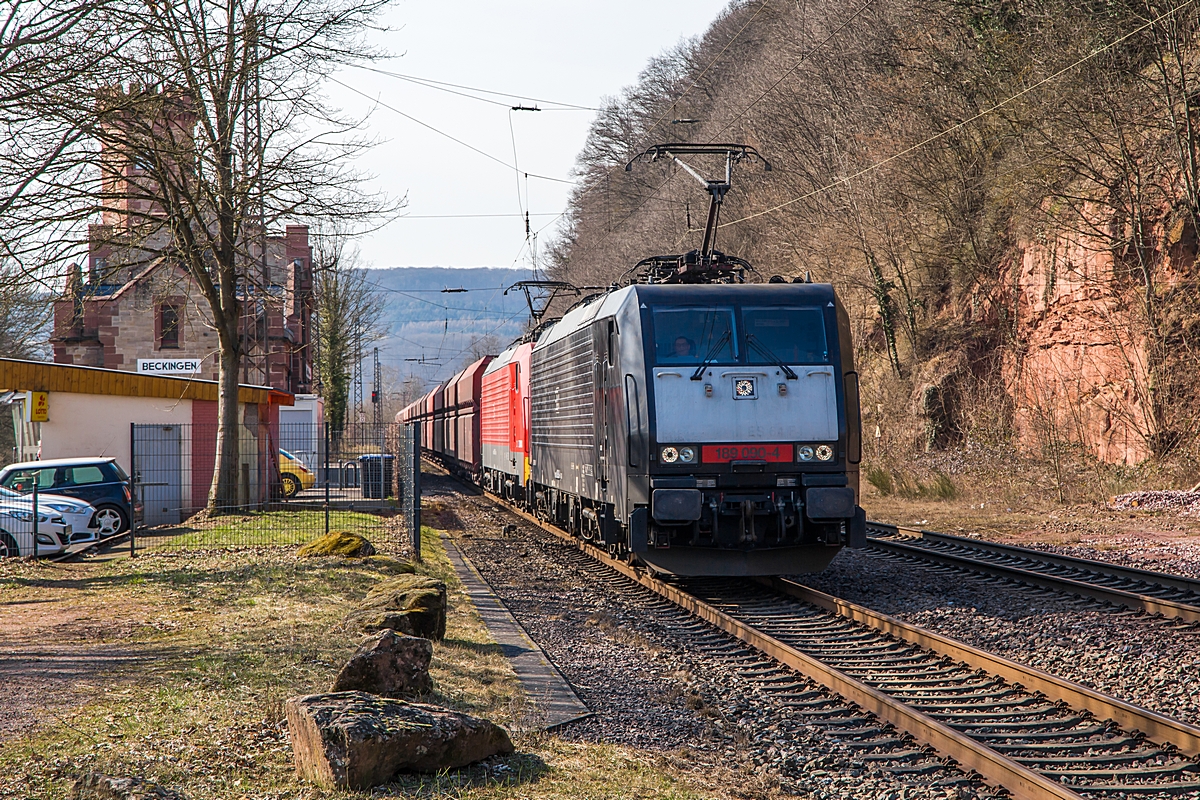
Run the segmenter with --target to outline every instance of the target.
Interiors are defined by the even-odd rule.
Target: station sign
[[[203,359],[193,358],[191,359],[137,359],[137,373],[142,374],[175,375],[182,374],[200,374]]]

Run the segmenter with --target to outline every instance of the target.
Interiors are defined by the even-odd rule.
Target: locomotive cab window
[[[746,355],[748,363],[755,364],[785,363],[790,365],[811,364],[824,364],[829,362],[824,316],[820,308],[745,307],[742,314],[746,341]]]
[[[696,365],[706,360],[713,362],[732,362],[737,358],[733,309],[729,308],[671,308],[667,309],[655,309],[653,315],[654,323],[656,363],[660,365]]]

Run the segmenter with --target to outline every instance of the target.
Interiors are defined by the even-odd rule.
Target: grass
[[[139,545],[148,548],[230,548],[265,545],[299,545],[325,533],[326,527],[324,511],[311,511],[283,511],[253,512],[213,517],[200,522],[155,530],[149,534],[139,535]],[[329,516],[329,530],[348,530],[376,540],[384,532],[381,518],[371,514],[331,509]]]
[[[69,565],[0,562],[0,597],[24,614],[30,630],[12,641],[30,641],[43,654],[48,647],[113,649],[129,656],[120,668],[73,679],[75,693],[54,689],[44,711],[49,721],[36,731],[5,740],[0,748],[0,797],[47,799],[69,796],[72,777],[85,771],[146,778],[182,792],[191,800],[366,798],[384,796],[479,798],[707,798],[721,795],[663,756],[617,747],[569,742],[542,734],[517,734],[515,755],[441,775],[412,775],[372,792],[329,791],[302,784],[294,775],[283,712],[286,697],[325,690],[360,638],[339,628],[340,620],[374,583],[395,573],[399,565],[389,559],[295,558],[281,547],[252,550],[152,552],[137,558]],[[422,530],[423,561],[418,571],[447,581],[451,605],[445,641],[435,644],[433,702],[484,716],[510,726],[525,706],[515,674],[464,595],[435,530]],[[224,522],[204,541],[229,543],[238,527]],[[69,610],[71,622],[58,622],[54,615]]]
[[[865,479],[884,497],[895,495],[908,500],[933,500],[937,501],[954,500],[959,496],[959,490],[951,478],[940,470],[933,470],[929,476],[923,480],[913,474],[898,468],[889,469],[878,465],[867,465],[864,470]]]

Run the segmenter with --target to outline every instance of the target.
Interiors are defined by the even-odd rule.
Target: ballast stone
[[[411,697],[432,691],[432,682],[428,670],[433,652],[433,645],[428,639],[396,633],[390,629],[383,629],[368,638],[342,668],[330,688],[330,692],[363,691],[389,698]]]
[[[445,634],[447,602],[446,586],[442,581],[413,574],[403,574],[381,582],[371,589],[359,607],[349,613],[344,621],[346,627],[370,633],[386,629],[434,640],[441,640]]]
[[[290,698],[285,707],[298,776],[321,786],[364,789],[391,781],[402,772],[435,772],[465,766],[493,755],[513,753],[514,748],[506,731],[487,720],[434,706],[375,696],[364,692],[341,692]]]

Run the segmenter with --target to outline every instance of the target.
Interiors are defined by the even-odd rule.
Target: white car
[[[71,529],[70,544],[92,543],[100,539],[100,524],[97,509],[85,501],[64,495],[39,493],[38,502],[39,512],[56,512]],[[32,496],[0,486],[0,504],[23,504],[32,511]]]
[[[0,501],[0,557],[13,557],[34,554],[33,514],[30,503],[15,501],[4,496]],[[38,555],[57,555],[68,547],[73,530],[58,513],[52,510],[44,512],[39,508],[36,538]]]

